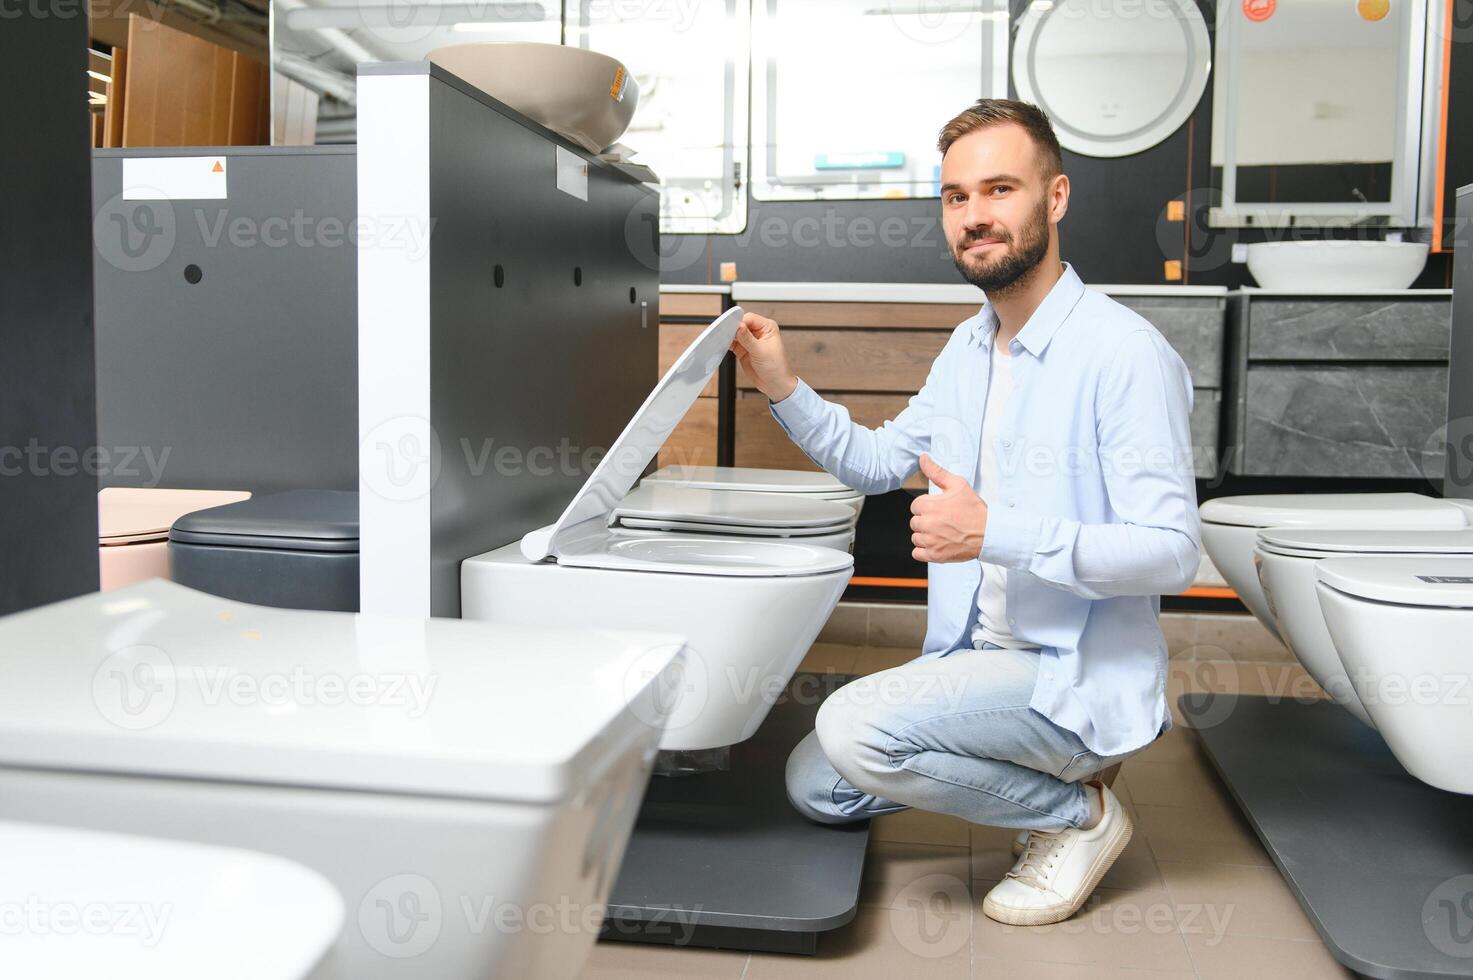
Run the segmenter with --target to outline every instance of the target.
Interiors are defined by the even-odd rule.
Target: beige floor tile
[[[1204,914],[1199,923],[1203,935],[1215,934],[1250,935],[1286,939],[1314,940],[1318,936],[1277,869],[1231,865],[1167,862],[1158,862],[1167,890],[1179,906],[1203,909]],[[1185,934],[1195,934],[1184,927]]]
[[[866,858],[860,899],[863,904],[893,907],[905,907],[914,900],[918,889],[929,893],[938,888],[955,890],[959,882],[961,891],[968,891],[970,852],[967,847],[949,847],[940,845],[871,841]]]
[[[966,980],[970,974],[970,949],[972,942],[972,919],[958,909],[941,907],[925,911],[870,907],[861,907],[854,921],[845,927],[820,935],[816,956],[790,956],[754,953],[750,958],[744,980],[949,980]]]
[[[1137,830],[1148,842],[1157,862],[1180,861],[1272,867],[1272,861],[1243,817],[1230,803],[1185,807],[1137,805],[1134,809]]]
[[[1320,941],[1299,941],[1250,936],[1227,935],[1219,942],[1212,942],[1210,937],[1192,935],[1185,937],[1199,977],[1203,980],[1242,980],[1246,978],[1309,980],[1353,980],[1355,975],[1339,964]]]
[[[902,648],[867,647],[858,651],[852,670],[855,674],[865,675],[907,663],[917,657],[919,653],[918,649]]]
[[[810,649],[800,666],[799,671],[821,673],[832,671],[843,673],[850,673],[859,650],[858,646],[837,643],[817,642]]]
[[[1197,616],[1194,658],[1199,660],[1218,659],[1229,659],[1241,662],[1279,662],[1293,660],[1293,654],[1253,616],[1246,613],[1202,613]]]
[[[927,610],[924,604],[877,604],[870,607],[866,644],[875,647],[898,647],[918,653],[926,635]]]
[[[740,980],[746,968],[749,955],[744,952],[674,947],[656,944],[629,942],[600,942],[595,945],[578,980],[659,980],[663,978],[686,978],[690,980]]]
[[[1221,792],[1215,776],[1197,762],[1156,762],[1129,760],[1127,777],[1133,804],[1138,805],[1192,806],[1219,800]]]
[[[972,976],[976,980],[1197,980],[1197,974],[1189,970],[1169,971],[1149,971],[1101,966],[1097,964],[1073,964],[1036,961],[1020,961],[979,958],[974,961]]]
[[[1130,892],[1099,888],[1077,915],[1063,923],[1036,927],[1006,926],[989,919],[981,912],[984,894],[980,886],[976,890],[974,957],[1018,961],[1039,961],[1163,971],[1189,971],[1192,967],[1184,942],[1177,930],[1177,912],[1167,892]]]
[[[972,824],[957,817],[920,810],[914,809],[871,819],[871,840],[908,843],[937,844],[958,847],[969,847]]]
[[[1197,615],[1189,612],[1163,612],[1159,617],[1160,626],[1167,644],[1168,652],[1171,657],[1190,656],[1194,647],[1197,627]]]
[[[827,643],[834,643],[855,646],[863,646],[866,642],[869,608],[868,604],[841,603],[836,606],[819,634],[819,641]]]
[[[1206,764],[1196,731],[1188,726],[1177,724],[1123,764],[1122,777],[1126,776],[1134,765],[1141,762]]]

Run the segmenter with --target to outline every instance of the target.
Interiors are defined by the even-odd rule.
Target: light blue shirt
[[[998,454],[999,493],[990,505],[980,560],[929,565],[928,628],[922,655],[941,656],[971,646],[983,561],[1006,567],[1008,620],[1015,637],[1041,646],[1039,674],[1030,705],[1104,757],[1134,751],[1172,726],[1166,699],[1167,649],[1158,623],[1159,595],[1180,593],[1192,584],[1199,564],[1200,536],[1189,425],[1193,389],[1186,365],[1156,329],[1133,311],[1089,289],[1066,263],[1062,276],[1011,344],[1014,385],[992,450]],[[989,303],[957,327],[932,366],[925,384],[896,418],[873,430],[852,423],[845,407],[825,401],[805,383],[771,409],[776,419],[808,457],[849,486],[870,494],[895,490],[917,470],[922,453],[978,487],[982,424],[998,317]]]

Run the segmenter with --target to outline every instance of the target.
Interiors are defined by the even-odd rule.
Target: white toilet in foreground
[[[110,593],[98,593],[0,618],[0,819],[64,825],[246,848],[299,862],[327,879],[346,903],[348,924],[313,980],[568,978],[577,975],[592,943],[651,769],[683,645],[679,636],[554,627],[522,628],[444,619],[419,620],[251,606],[155,580]]]
[[[1325,529],[1282,527],[1260,530],[1254,556],[1267,605],[1275,617],[1282,639],[1318,684],[1337,702],[1373,728],[1375,723],[1356,693],[1326,624],[1317,592],[1317,565],[1329,558],[1461,555],[1473,557],[1473,529],[1442,531]]]
[[[1396,758],[1413,776],[1433,786],[1456,793],[1473,794],[1473,644],[1473,558],[1425,555],[1416,557],[1327,559],[1316,565],[1318,595],[1329,631],[1357,694]]]
[[[1412,493],[1333,493],[1325,494],[1273,494],[1224,497],[1206,501],[1200,506],[1202,544],[1214,565],[1250,611],[1273,634],[1282,639],[1259,582],[1253,559],[1259,529],[1275,527],[1451,530],[1468,526],[1473,517],[1473,502],[1434,498]]]
[[[75,980],[86,977],[128,980],[299,980],[308,977],[344,927],[343,900],[322,876],[294,862],[247,850],[0,820],[0,907],[8,912],[0,948],[0,976],[30,980]]]
[[[845,552],[788,539],[702,534],[633,534],[610,523],[637,478],[691,406],[729,348],[743,312],[738,306],[721,315],[674,363],[555,524],[529,533],[520,541],[461,562],[462,617],[508,624],[587,624],[620,629],[669,629],[688,641],[679,696],[670,713],[660,747],[672,751],[728,747],[753,735],[830,615],[850,577],[853,558]],[[687,499],[712,492],[687,487]]]

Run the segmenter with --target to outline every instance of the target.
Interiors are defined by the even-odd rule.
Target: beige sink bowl
[[[551,130],[562,135],[595,154],[616,142],[627,128],[638,103],[639,87],[631,72],[617,60],[605,54],[563,45],[527,42],[480,42],[445,46],[429,52],[428,60]]]

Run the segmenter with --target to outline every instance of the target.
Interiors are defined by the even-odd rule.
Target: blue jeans
[[[940,658],[921,659],[856,680],[833,693],[820,708],[815,729],[791,752],[786,769],[787,793],[794,806],[813,821],[841,824],[914,807],[956,816],[974,823],[1011,828],[1055,831],[1087,822],[1090,810],[1081,780],[1132,755],[1101,757],[1090,751],[1074,733],[1059,726],[1029,706],[1037,673],[1039,654],[987,645],[980,649],[959,651]]]

